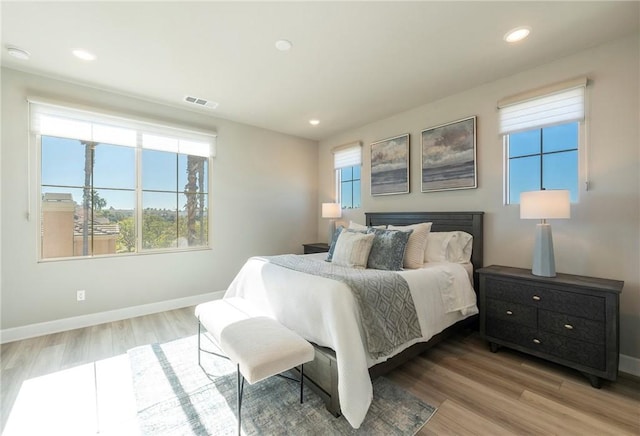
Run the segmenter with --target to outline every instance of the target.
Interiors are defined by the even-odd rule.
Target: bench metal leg
[[[304,364],[301,364],[300,377],[300,402],[302,405],[303,401],[303,393],[304,371]]]
[[[199,321],[198,322],[198,364],[201,368],[202,367],[201,362],[201,325]]]
[[[238,436],[242,435],[241,434],[241,410],[243,391],[244,382],[244,378],[240,371],[239,363],[237,366],[237,402],[238,424]]]

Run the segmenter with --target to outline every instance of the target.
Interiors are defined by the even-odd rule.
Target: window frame
[[[102,118],[106,121],[118,123],[120,120],[127,128],[131,125],[150,126],[152,132],[162,131],[171,132],[175,135],[185,134],[185,141],[198,136],[209,140],[209,156],[200,156],[206,159],[207,171],[206,190],[206,205],[207,237],[206,244],[191,247],[143,248],[142,234],[143,212],[142,157],[143,148],[140,140],[134,148],[135,152],[135,186],[134,190],[135,196],[134,212],[136,251],[128,252],[43,258],[43,247],[41,234],[43,219],[42,150],[42,136],[52,136],[35,131],[30,125],[29,134],[30,145],[28,149],[28,155],[34,154],[34,159],[28,158],[29,166],[29,186],[27,190],[29,196],[28,207],[26,214],[28,220],[36,222],[36,246],[38,263],[106,258],[123,257],[211,250],[212,220],[212,181],[211,170],[217,142],[217,133],[210,131],[198,131],[165,123],[145,121],[118,115],[105,114],[97,110],[89,110],[64,104],[52,103],[40,100],[28,99],[29,104],[45,106],[58,107],[71,112],[87,113],[94,117]],[[187,156],[191,153],[181,153],[177,151],[169,151],[177,156],[182,155]],[[137,136],[139,140],[143,131],[137,131]],[[36,220],[32,219],[32,210],[35,211]],[[120,145],[106,142],[98,142],[109,145]],[[184,190],[178,192],[178,197],[184,194]],[[33,123],[33,113],[30,117],[30,122]],[[67,138],[76,141],[80,138]],[[177,174],[176,183],[180,180]]]
[[[358,209],[362,207],[362,141],[356,141],[354,142],[348,143],[332,148],[333,159],[334,163],[333,165],[335,182],[335,191],[336,203],[340,203],[342,209]],[[352,195],[352,208],[342,208],[342,182],[341,171],[345,168],[354,167],[359,165],[360,169],[360,207],[353,207],[353,192]],[[353,190],[353,178],[352,180],[352,192]]]

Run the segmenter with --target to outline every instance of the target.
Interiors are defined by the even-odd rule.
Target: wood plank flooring
[[[640,379],[623,374],[616,383],[605,382],[601,390],[592,388],[585,377],[575,371],[507,349],[492,354],[476,332],[469,330],[456,335],[390,373],[390,379],[439,409],[430,421],[420,430],[419,435],[510,435],[533,434],[582,435],[640,435]],[[33,433],[38,420],[46,421],[47,434],[55,434],[56,425],[64,426],[64,434],[136,435],[137,431],[133,394],[126,351],[136,346],[173,340],[195,334],[197,329],[192,307],[180,309],[5,344],[0,347],[1,431],[8,436]]]

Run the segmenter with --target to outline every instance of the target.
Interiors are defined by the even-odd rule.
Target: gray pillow
[[[369,256],[367,264],[367,268],[396,271],[402,270],[403,265],[403,261],[407,243],[410,235],[413,231],[385,230],[373,228],[369,228],[367,233],[373,233],[375,236]]]

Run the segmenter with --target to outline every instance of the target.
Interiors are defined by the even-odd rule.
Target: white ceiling
[[[2,66],[63,79],[179,107],[193,108],[182,101],[186,94],[219,102],[216,110],[192,108],[215,116],[317,140],[518,72],[586,48],[639,31],[640,2],[630,2],[262,2],[11,2],[2,0]],[[529,38],[513,46],[501,39],[509,29],[527,24],[533,29]],[[73,48],[84,48],[98,55],[94,63],[83,62],[70,55]],[[29,62],[8,56],[5,45],[15,45],[32,53]],[[287,53],[275,50],[274,42],[282,37],[292,41],[293,49]],[[314,127],[307,122],[314,117],[322,122]]]

